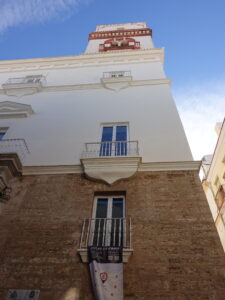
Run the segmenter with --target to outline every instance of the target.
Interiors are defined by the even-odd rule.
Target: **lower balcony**
[[[105,142],[85,143],[85,148],[82,154],[81,162],[83,166],[86,176],[91,179],[95,179],[102,180],[109,184],[111,184],[120,179],[126,178],[130,177],[135,174],[138,168],[141,159],[139,155],[138,141],[108,141],[110,142]]]
[[[86,263],[89,261],[88,256],[88,246],[105,247],[122,247],[123,251],[123,262],[127,263],[133,251],[132,246],[132,234],[131,219],[121,218],[100,218],[90,219],[86,218],[88,219],[84,219],[81,236],[80,242],[80,246],[78,252],[80,255],[82,262]]]

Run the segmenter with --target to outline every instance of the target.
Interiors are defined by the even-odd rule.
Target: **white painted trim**
[[[51,166],[23,166],[23,175],[31,175],[54,174],[72,174],[83,173],[83,170],[81,165],[53,165]]]
[[[84,168],[84,172],[87,177],[94,180],[102,180],[110,185],[119,180],[124,178],[128,178],[132,176],[137,172],[139,163],[141,162],[141,157],[133,157],[125,156],[121,157],[117,156],[118,157],[109,157],[85,158],[81,159],[82,164]]]
[[[180,161],[178,162],[157,162],[143,163],[139,163],[138,172],[155,171],[162,171],[193,170],[198,171],[201,163],[201,161]],[[62,165],[60,166],[54,165],[50,166],[24,166],[23,169],[23,175],[28,175],[61,174],[77,174],[84,173],[84,171],[81,165]],[[103,158],[106,159],[108,158]]]
[[[139,172],[150,171],[166,171],[185,170],[194,170],[198,171],[200,167],[201,163],[201,161],[178,161],[174,162],[157,162],[141,163],[139,166],[138,170]]]
[[[17,118],[21,118],[28,117],[32,114],[34,113],[34,112],[31,105],[25,104],[9,101],[4,101],[0,102],[0,119]]]
[[[152,59],[159,58],[163,64],[164,62],[164,48],[153,48],[151,49],[144,49],[128,51],[122,50],[117,50],[108,52],[94,53],[89,54],[89,53],[73,56],[56,57],[44,58],[22,59],[16,60],[8,60],[0,61],[0,72],[11,72],[15,71],[17,72],[26,70],[33,71],[48,69],[57,69],[57,67],[69,68],[80,67],[82,63],[86,66],[91,63],[97,65],[103,62],[110,62],[118,60],[121,62],[123,57],[125,61],[134,60],[134,58],[140,62],[140,59],[147,59],[154,58]]]
[[[48,86],[42,87],[41,91],[38,92],[49,92],[64,91],[81,90],[100,89],[104,88],[103,84],[101,83],[95,83],[93,84],[84,84],[66,85]],[[129,83],[129,87],[140,86],[157,85],[166,84],[171,85],[171,80],[168,78],[163,78],[163,79],[143,80],[134,80]],[[5,94],[5,91],[2,89],[0,89],[0,94]]]

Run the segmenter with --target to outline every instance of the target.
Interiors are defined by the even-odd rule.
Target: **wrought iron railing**
[[[27,145],[25,140],[23,139],[2,139],[4,140],[0,140],[0,154],[11,153],[16,153],[19,157],[21,161],[22,162],[27,154],[30,152]]]
[[[106,157],[130,156],[139,156],[138,141],[111,141],[109,142],[85,143],[85,148],[82,154],[82,157],[85,158]]]
[[[16,78],[10,78],[6,81],[4,85],[19,84],[25,84],[30,83],[35,84],[33,83],[37,84],[41,83],[41,82],[43,78],[43,76],[39,75],[35,76],[20,77]]]
[[[103,74],[103,78],[114,78],[125,77],[129,77],[131,76],[131,72],[129,71],[114,71],[110,72],[104,72]]]
[[[85,248],[89,246],[94,246],[101,247],[101,246],[120,247],[131,249],[132,247],[132,234],[131,219],[121,218],[100,218],[90,219],[86,218],[83,223],[81,236],[80,243],[80,249]]]

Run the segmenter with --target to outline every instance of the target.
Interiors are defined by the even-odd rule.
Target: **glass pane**
[[[100,148],[100,152],[99,156],[111,156],[112,150],[112,143],[113,131],[113,127],[111,126],[109,127],[103,127],[102,135],[102,139],[101,141],[102,143]]]
[[[127,126],[117,126],[116,129],[116,141],[127,141]]]
[[[5,132],[0,132],[0,140],[2,140],[5,134]]]
[[[117,140],[116,147],[116,152],[115,150],[116,156],[120,156],[127,155],[127,143],[122,141],[127,141],[127,126],[117,126],[116,129],[116,142]]]
[[[106,198],[102,198],[97,200],[96,214],[96,218],[107,218],[107,213],[108,199]]]
[[[113,198],[112,209],[112,218],[121,218],[125,217],[123,215],[123,198]]]
[[[124,241],[124,218],[123,220],[124,215],[123,202],[123,198],[113,198],[112,207],[112,215],[111,234],[111,246],[117,247],[124,246],[123,239]]]
[[[96,213],[96,220],[95,218],[94,223],[93,230],[94,228],[93,237],[93,245],[96,246],[103,246],[105,245],[106,237],[106,230],[107,226],[106,221],[107,216],[108,200],[107,198],[102,198],[97,200]]]
[[[102,142],[111,141],[112,141],[113,131],[113,127],[111,126],[109,127],[103,127],[102,136]]]

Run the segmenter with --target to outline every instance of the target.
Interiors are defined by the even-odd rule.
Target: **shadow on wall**
[[[78,300],[80,299],[80,295],[79,290],[78,288],[69,288],[66,292],[64,296],[60,299],[63,300]]]

